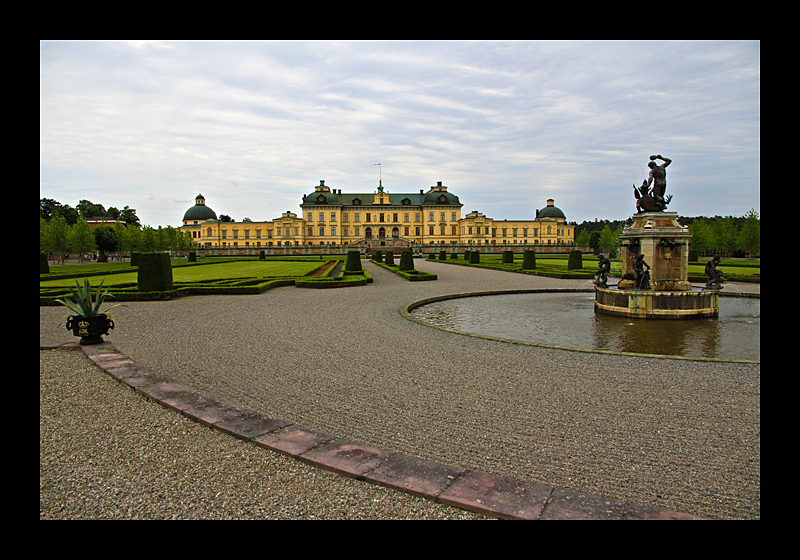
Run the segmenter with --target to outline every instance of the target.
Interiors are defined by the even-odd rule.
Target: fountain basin
[[[697,360],[756,362],[760,361],[760,298],[740,296],[733,293],[719,294],[721,302],[719,317],[682,321],[650,319],[644,320],[598,313],[594,309],[594,289],[542,289],[478,292],[434,297],[409,304],[399,310],[401,315],[414,322],[449,332],[507,342],[567,350]]]
[[[633,318],[682,319],[690,319],[711,318],[719,316],[719,290],[682,290],[676,291],[644,290],[595,287],[595,311],[599,313]]]

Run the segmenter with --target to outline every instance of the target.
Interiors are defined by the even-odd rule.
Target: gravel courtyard
[[[485,290],[590,287],[586,280],[564,280],[461,267],[416,259],[417,268],[439,274],[438,281],[410,283],[370,263],[364,264],[376,281],[365,287],[319,290],[282,287],[257,296],[194,296],[166,302],[129,303],[112,311],[117,327],[107,339],[132,359],[178,381],[226,400],[317,430],[374,446],[458,466],[702,516],[727,519],[760,519],[760,364],[722,363],[584,353],[506,343],[440,331],[404,319],[397,310],[413,301],[438,295]],[[214,495],[230,492],[230,517],[314,518],[314,502],[340,500],[340,507],[318,506],[319,518],[473,518],[477,516],[350,480],[337,495],[334,474],[316,473],[286,476],[296,465],[271,466],[273,495],[284,485],[286,504],[303,503],[302,512],[287,505],[265,505],[238,495],[224,479],[243,481],[263,459],[264,450],[226,451],[226,437],[192,425],[176,413],[162,410],[153,427],[168,447],[173,430],[191,434],[198,446],[188,456],[220,467],[212,471]],[[93,389],[100,401],[89,412],[53,394],[77,383],[91,364],[79,353],[44,349],[40,353],[40,495],[42,518],[64,516],[50,503],[49,484],[63,483],[47,464],[69,468],[57,443],[65,431],[81,422],[104,424],[103,414],[136,414],[140,406],[158,406],[141,399],[119,406],[106,403],[105,390]],[[71,342],[74,338],[59,322],[66,309],[40,307],[40,343]],[[95,516],[155,517],[153,504],[137,508],[120,497],[119,511]],[[193,514],[174,508],[173,517],[212,516],[211,493],[195,500]],[[163,449],[139,465],[155,469],[166,460]],[[125,463],[115,448],[125,449],[125,441],[103,443],[118,462]],[[92,503],[91,497],[73,497],[72,503]],[[291,485],[289,479],[324,481]]]

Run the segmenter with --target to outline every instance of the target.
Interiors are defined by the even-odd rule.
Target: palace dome
[[[189,221],[196,221],[217,220],[217,215],[211,208],[205,205],[205,200],[201,193],[196,198],[196,204],[192,207],[188,209],[184,215],[183,220],[184,222]]]
[[[566,220],[566,216],[560,208],[554,206],[554,199],[548,199],[546,207],[542,209],[537,211],[537,218],[549,218],[562,219]]]

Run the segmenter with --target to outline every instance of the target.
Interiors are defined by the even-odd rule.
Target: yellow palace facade
[[[194,206],[186,211],[179,229],[188,232],[192,239],[194,248],[220,254],[246,254],[268,249],[297,252],[312,248],[338,249],[344,247],[388,247],[443,248],[462,245],[493,247],[497,245],[527,246],[534,245],[537,250],[564,248],[574,243],[574,225],[567,224],[565,214],[549,199],[545,208],[537,211],[533,220],[495,220],[475,211],[462,216],[462,203],[442,182],[418,193],[390,193],[380,184],[373,193],[342,193],[342,189],[332,189],[321,181],[314,191],[302,197],[300,214],[288,211],[271,221],[221,222],[214,211],[206,205],[202,194],[196,197]]]

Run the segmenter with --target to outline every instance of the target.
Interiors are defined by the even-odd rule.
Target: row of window
[[[375,222],[383,223],[387,222],[392,223],[399,223],[399,213],[395,212],[389,213],[374,213],[364,212],[365,222],[373,222],[373,217]],[[326,212],[321,212],[307,211],[307,222],[314,222],[314,215],[318,215],[318,222],[322,223],[326,222]],[[353,223],[361,223],[361,212],[353,212]],[[350,213],[347,212],[341,212],[342,223],[349,223]],[[450,222],[454,222],[458,221],[458,212],[452,210]],[[337,212],[329,212],[330,222],[337,222]],[[446,222],[446,212],[443,211],[439,213],[439,222]],[[410,223],[410,213],[403,213],[403,223]],[[430,211],[428,218],[428,222],[434,222],[436,212]],[[417,212],[414,215],[414,222],[421,223],[421,213]]]
[[[499,229],[501,238],[514,237],[528,238],[529,228],[494,228],[479,226],[461,226],[461,235],[489,235],[491,230],[491,236],[496,238]],[[296,237],[300,235],[300,227],[275,227],[275,237]],[[412,235],[419,237],[422,233],[421,226],[415,226],[413,234],[411,232],[411,226],[403,226],[403,234],[406,238]],[[341,230],[342,236],[349,237],[351,232],[351,226],[342,226]],[[361,237],[361,226],[352,226],[352,234],[356,237]],[[326,236],[326,226],[316,226],[320,238]],[[440,224],[438,235],[443,236],[447,235],[447,225]],[[337,226],[331,224],[328,236],[337,236]],[[307,237],[314,237],[315,226],[309,225],[307,229]],[[429,224],[427,233],[431,236],[436,235],[436,226]],[[262,239],[262,229],[254,229],[255,239]],[[552,235],[552,226],[547,225],[545,234],[543,227],[542,235]],[[220,235],[221,239],[228,239],[228,230],[223,229]],[[450,235],[454,236],[458,234],[456,226],[450,226]],[[250,239],[250,229],[243,229],[244,239]],[[239,239],[239,230],[231,230],[233,239]],[[563,237],[564,229],[556,228],[557,237]],[[533,237],[538,237],[540,228],[531,228],[533,233]],[[268,240],[273,238],[273,229],[266,230]],[[200,231],[192,231],[193,238],[200,238]],[[213,229],[209,227],[207,231],[207,237],[213,237]],[[371,228],[366,227],[364,233],[367,237],[371,232]],[[394,235],[399,235],[399,228],[393,228]],[[517,234],[521,231],[521,236]]]
[[[303,244],[310,245],[315,245],[311,242],[302,243],[299,241],[279,241],[274,242],[276,245],[292,245],[299,246]],[[223,248],[239,248],[238,241],[228,242],[223,240],[220,246]],[[503,244],[520,244],[527,245],[529,240],[515,240],[511,241],[507,240],[502,241]],[[549,239],[541,243],[549,245],[562,243]],[[481,240],[467,240],[466,244],[481,244]],[[257,248],[262,247],[261,241],[257,241],[251,246]],[[269,247],[273,246],[273,242],[269,240],[263,247]],[[251,247],[250,242],[245,240],[244,247],[247,248]],[[483,241],[483,244],[490,244],[489,239]],[[450,241],[451,246],[457,244],[457,241]],[[539,239],[533,241],[533,244],[539,244]],[[337,245],[335,241],[326,243],[333,245]],[[213,245],[207,242],[204,246],[210,247]],[[436,243],[445,244],[444,240]],[[430,241],[429,244],[434,244],[434,241]],[[497,241],[492,241],[493,246]],[[368,239],[373,236],[367,236]],[[347,245],[346,241],[343,245]],[[397,235],[392,236],[397,237]]]
[[[490,227],[474,226],[461,227],[461,234],[472,235],[489,235]],[[519,237],[518,233],[520,229],[522,233],[521,237],[528,237],[529,228],[500,228],[501,232],[501,237]],[[546,225],[546,234],[543,227],[542,235],[553,235],[553,229],[551,225]],[[560,228],[556,228],[556,235],[561,238],[564,234],[564,229]],[[498,228],[490,228],[492,237],[497,237]],[[539,228],[532,228],[534,238],[539,236]],[[507,235],[510,229],[512,235]],[[482,233],[480,230],[486,230]]]

